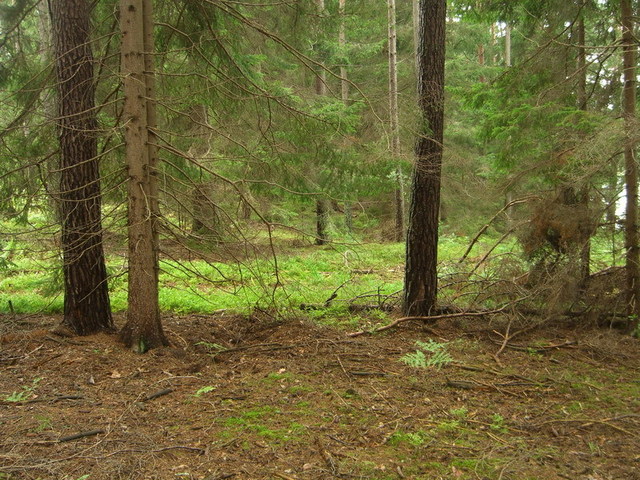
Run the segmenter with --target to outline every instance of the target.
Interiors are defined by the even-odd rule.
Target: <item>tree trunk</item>
[[[417,69],[417,64],[418,46],[420,42],[419,36],[420,28],[419,0],[412,0],[412,15],[413,31],[414,51],[414,55],[416,63],[416,71]]]
[[[324,199],[320,199],[316,201],[316,234],[315,245],[324,245],[329,242],[327,231],[328,225],[329,209],[327,205],[327,201]]]
[[[398,102],[397,48],[396,15],[396,4],[395,0],[388,0],[388,52],[389,94],[389,112],[391,143],[391,152],[394,162],[398,159],[400,152],[399,117]],[[397,186],[394,193],[395,217],[395,223],[394,240],[400,243],[404,238],[404,193],[402,185],[403,174],[399,166],[396,170],[396,178]]]
[[[157,160],[151,157],[155,155],[152,143],[153,135],[150,131],[154,126],[148,123],[153,120],[154,114],[152,103],[153,93],[152,71],[147,70],[152,63],[144,57],[151,56],[152,34],[149,30],[152,17],[151,0],[120,0],[120,17],[122,33],[122,73],[124,80],[124,96],[123,120],[125,127],[126,158],[129,176],[128,187],[129,204],[128,221],[129,267],[128,297],[129,303],[127,322],[120,333],[123,342],[137,352],[142,353],[151,348],[168,344],[160,320],[158,300],[158,242],[156,226],[157,208]]]
[[[444,108],[444,75],[446,12],[446,0],[420,0],[420,39],[418,55],[418,79],[419,107],[422,118],[416,148],[416,159],[413,173],[412,190],[407,238],[404,296],[404,313],[408,315],[427,316],[435,306],[437,294],[437,256],[442,154],[443,150]]]
[[[328,214],[329,210],[324,199],[321,198],[316,201],[316,234],[315,245],[325,245],[329,240],[327,229],[328,223]],[[318,70],[315,82],[315,93],[320,96],[326,95],[326,73],[324,69],[324,63],[320,62],[321,66]],[[319,15],[323,15],[325,8],[325,4],[324,0],[316,0],[316,6]]]
[[[64,324],[80,335],[84,335],[113,328],[108,292],[107,277],[102,240],[100,175],[97,154],[97,125],[95,107],[95,94],[92,53],[90,43],[90,8],[87,0],[52,0],[50,4],[51,22],[54,44],[58,99],[58,122],[60,146],[60,206],[62,225],[63,268],[64,278]]]
[[[585,3],[583,0],[580,5],[581,9],[580,16],[577,23],[577,34],[578,50],[577,65],[578,73],[577,96],[577,108],[583,111],[587,111],[587,79],[586,56],[586,44],[584,14]],[[590,274],[591,242],[590,235],[581,249],[581,288],[586,290]],[[588,183],[580,190],[580,200],[586,211],[588,211],[590,194],[590,187]]]
[[[623,59],[623,75],[624,79],[623,96],[623,114],[625,131],[629,136],[624,146],[626,196],[625,229],[627,314],[631,320],[631,329],[637,329],[640,315],[640,278],[639,257],[640,249],[638,245],[638,169],[635,157],[635,145],[632,139],[636,121],[635,105],[636,101],[636,49],[631,0],[621,0]]]
[[[345,18],[346,0],[339,0],[339,13],[340,19],[338,40],[339,46],[343,56],[346,48],[346,30],[344,18]],[[344,104],[348,106],[349,98],[349,84],[347,76],[347,69],[344,63],[340,65],[341,89],[341,98]]]
[[[478,66],[483,67],[485,66],[485,49],[484,44],[478,44],[477,49]],[[486,79],[482,73],[479,77],[479,81],[482,83],[486,83]]]
[[[511,55],[512,51],[511,32],[511,26],[507,24],[505,27],[505,67],[512,67],[512,60]]]
[[[346,0],[339,0],[339,13],[340,17],[339,36],[338,40],[340,48],[344,55],[346,48],[346,33],[345,20]],[[347,70],[346,65],[341,65],[340,69],[341,83],[341,99],[345,106],[349,106],[349,82],[347,76]],[[344,216],[345,227],[348,233],[351,234],[353,229],[352,206],[350,201],[345,201]]]

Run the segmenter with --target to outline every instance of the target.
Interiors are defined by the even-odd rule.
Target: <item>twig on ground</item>
[[[462,312],[447,314],[427,316],[408,316],[399,318],[388,324],[377,328],[371,331],[363,330],[364,331],[353,332],[348,334],[349,337],[354,337],[362,335],[376,333],[393,328],[400,324],[408,321],[419,320],[426,322],[431,322],[442,319],[450,319],[464,317],[474,317],[498,314],[503,312],[514,305],[529,297],[523,297],[494,310],[472,311]]]
[[[94,430],[82,432],[75,434],[63,437],[62,437],[57,441],[61,443],[74,440],[90,436],[94,436],[100,434],[105,433],[105,430],[101,429],[96,429],[98,430]]]
[[[153,393],[145,397],[143,401],[148,401],[165,395],[169,394],[173,392],[173,388],[167,388],[160,390]]]

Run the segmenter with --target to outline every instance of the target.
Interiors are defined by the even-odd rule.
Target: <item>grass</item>
[[[245,314],[256,308],[268,309],[276,305],[280,311],[299,311],[302,305],[311,306],[305,310],[310,317],[335,326],[353,327],[363,319],[348,311],[349,301],[356,299],[359,303],[372,304],[389,303],[393,297],[397,302],[403,285],[404,243],[354,243],[350,241],[322,247],[306,246],[291,248],[291,231],[275,231],[276,248],[283,252],[275,259],[267,256],[242,263],[208,262],[201,260],[179,261],[161,259],[159,300],[161,311],[183,314],[206,313],[219,310]],[[33,245],[25,235],[18,235],[20,228],[6,221],[0,223],[0,293],[0,313],[61,313],[63,306],[63,290],[59,254],[52,243]],[[491,248],[493,256],[509,255],[526,268],[519,255],[519,246],[514,238],[496,245],[497,237],[484,236],[474,245],[465,264],[457,263],[468,247],[469,238],[445,233],[439,240],[440,274],[443,278],[442,297],[463,305],[468,298],[465,293],[446,286],[448,276],[471,270]],[[113,311],[125,311],[127,307],[127,284],[126,265],[121,255],[107,255],[111,304]],[[612,254],[612,239],[610,235],[601,235],[592,240],[593,265],[609,265],[621,259]],[[495,266],[485,261],[475,274],[490,276]],[[40,228],[46,228],[45,219],[39,219]]]

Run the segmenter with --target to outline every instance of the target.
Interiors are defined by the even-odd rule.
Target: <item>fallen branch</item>
[[[71,435],[63,437],[58,440],[60,443],[74,440],[90,436],[94,436],[100,434],[105,433],[105,430],[101,429],[97,429],[99,430],[95,430],[87,431]]]
[[[144,401],[148,401],[165,395],[169,394],[173,392],[173,389],[169,388],[165,388],[165,389],[160,390],[145,397]]]
[[[373,334],[393,328],[400,324],[408,321],[419,320],[426,322],[431,322],[442,319],[450,319],[464,317],[474,317],[497,314],[503,312],[514,305],[529,297],[523,297],[495,310],[469,311],[465,311],[456,313],[427,316],[409,316],[399,318],[389,324],[382,326],[370,331],[368,330],[364,330],[347,334],[350,337],[354,337],[366,334]]]

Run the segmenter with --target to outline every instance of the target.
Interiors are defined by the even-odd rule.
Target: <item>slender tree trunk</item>
[[[420,39],[418,55],[418,81],[419,107],[422,118],[416,148],[416,159],[413,173],[412,194],[409,215],[406,255],[404,303],[404,314],[409,315],[428,316],[435,306],[437,295],[437,251],[444,122],[444,72],[446,16],[446,0],[420,0]]]
[[[329,238],[327,230],[328,224],[328,217],[329,211],[324,198],[319,198],[316,201],[316,237],[315,241],[316,245],[323,245],[329,242]],[[315,81],[315,93],[320,96],[326,95],[326,73],[323,67],[324,63],[318,70]],[[316,5],[319,15],[323,15],[325,8],[325,4],[324,0],[316,0]]]
[[[577,34],[578,50],[577,63],[578,73],[577,96],[577,108],[583,111],[587,111],[587,79],[586,56],[586,43],[584,16],[584,12],[582,9],[577,24]],[[581,255],[581,286],[584,290],[587,286],[590,275],[590,268],[591,238],[589,237],[582,248]],[[586,211],[588,211],[590,194],[590,187],[588,183],[581,189],[580,196],[580,200]],[[584,10],[585,4],[583,0],[580,7]]]
[[[315,241],[316,245],[324,245],[329,242],[327,232],[328,226],[329,208],[327,200],[323,199],[316,200],[316,237]]]
[[[97,126],[95,108],[95,94],[92,53],[90,43],[90,10],[88,0],[50,0],[51,21],[54,43],[58,98],[58,122],[60,145],[60,205],[61,209],[64,287],[64,324],[80,335],[84,335],[113,328],[108,292],[107,277],[102,240],[100,175],[97,154]]]
[[[338,40],[339,46],[344,55],[347,43],[346,40],[346,29],[345,22],[346,0],[339,0],[339,13],[340,19]],[[341,99],[345,106],[349,106],[349,82],[347,76],[348,74],[346,66],[344,64],[340,66],[341,86]],[[344,219],[346,231],[352,234],[353,224],[353,211],[351,201],[349,200],[345,202],[344,209]]]
[[[420,24],[419,4],[419,0],[412,0],[412,14],[413,30],[414,52],[414,56],[416,63],[416,71],[417,69],[417,60],[419,40]]]
[[[136,352],[143,353],[149,349],[168,344],[160,320],[158,300],[158,240],[156,228],[157,210],[157,163],[153,143],[153,126],[148,123],[154,120],[153,93],[152,70],[146,70],[153,64],[146,57],[152,55],[153,35],[149,30],[153,17],[150,0],[120,0],[120,17],[122,33],[122,73],[124,80],[124,100],[123,118],[125,129],[126,157],[129,177],[128,185],[129,207],[128,217],[129,271],[128,293],[129,305],[127,321],[121,332],[122,341]]]
[[[397,52],[396,11],[396,4],[395,0],[388,0],[388,46],[389,98],[389,111],[391,142],[391,154],[395,162],[399,158],[400,150],[398,95]],[[398,242],[404,240],[404,193],[402,184],[403,178],[402,172],[400,166],[396,170],[396,178],[397,186],[394,193],[395,215],[395,225],[394,240]]]
[[[508,23],[505,27],[505,67],[512,67],[512,60],[511,56],[512,52],[511,31],[511,27]]]
[[[346,33],[345,18],[346,0],[339,0],[339,13],[340,19],[338,40],[339,46],[344,55],[346,47]],[[347,76],[348,73],[346,65],[344,63],[340,65],[341,89],[341,98],[344,104],[347,105],[349,101],[349,84]]]
[[[478,64],[480,67],[484,67],[486,62],[485,57],[485,49],[484,44],[478,44],[477,48],[477,52]],[[483,83],[487,80],[486,79],[482,73],[479,78],[479,82]]]
[[[636,41],[634,37],[634,26],[631,0],[621,0],[623,59],[623,75],[624,79],[623,96],[623,114],[625,130],[629,136],[624,145],[626,196],[625,229],[627,311],[632,324],[631,329],[637,328],[640,315],[640,249],[638,243],[638,168],[635,156],[635,145],[632,139],[636,123],[636,114],[635,110],[636,98]]]

